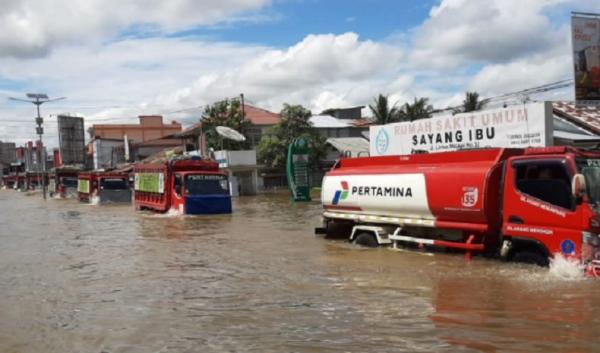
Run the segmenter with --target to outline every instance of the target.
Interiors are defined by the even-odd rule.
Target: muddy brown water
[[[40,196],[6,190],[0,191],[0,352],[462,352],[600,352],[600,281],[558,277],[549,270],[479,259],[467,264],[461,255],[430,254],[384,249],[363,249],[339,240],[325,240],[312,234],[319,222],[321,206],[316,202],[292,205],[285,194],[242,198],[234,201],[234,215],[203,217],[169,217],[134,211],[131,206],[88,206],[72,200],[42,200]]]

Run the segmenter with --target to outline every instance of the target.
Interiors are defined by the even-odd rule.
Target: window
[[[176,174],[174,178],[174,189],[177,195],[180,196],[181,196],[182,192],[182,179],[181,175],[177,174]]]
[[[521,192],[553,205],[568,209],[573,209],[574,203],[571,192],[571,179],[563,161],[519,161],[512,164],[515,170],[516,180],[515,180],[517,189]]]
[[[125,190],[129,189],[129,186],[127,181],[122,179],[112,178],[108,179],[102,179],[101,181],[101,185],[100,189],[103,190]]]
[[[227,176],[215,174],[199,174],[195,175],[187,175],[185,181],[186,194],[191,195],[228,195],[229,193],[228,181]]]
[[[76,178],[63,177],[61,180],[63,185],[66,187],[74,187],[76,188],[78,184],[78,179]]]

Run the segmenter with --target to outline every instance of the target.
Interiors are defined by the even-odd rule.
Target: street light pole
[[[46,156],[44,152],[43,139],[42,141],[43,129],[43,119],[40,113],[40,105],[44,103],[66,99],[66,97],[62,97],[53,99],[49,99],[47,95],[42,93],[27,93],[26,96],[30,99],[22,99],[11,97],[8,98],[11,100],[20,101],[32,103],[36,105],[37,115],[35,119],[36,125],[36,133],[39,137],[38,154],[38,181],[40,174],[40,163],[41,165],[41,180],[43,192],[43,197],[45,201],[47,197],[46,174]]]

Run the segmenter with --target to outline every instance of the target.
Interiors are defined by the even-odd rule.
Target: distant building
[[[1,142],[0,140],[0,163],[8,164],[16,162],[16,144],[11,142]]]
[[[329,115],[318,115],[310,117],[309,121],[313,127],[318,131],[320,135],[326,138],[351,137],[363,137],[362,132],[368,131],[370,123],[368,120],[360,118],[358,119],[339,119]]]
[[[21,148],[16,149],[17,162],[22,162],[27,172],[38,172],[43,170],[43,167],[40,160],[47,160],[47,155],[45,146],[42,145],[40,141],[36,141],[35,144],[31,141],[30,141]],[[22,156],[18,155],[22,152]]]
[[[90,142],[87,146],[87,153],[90,158],[91,163],[88,163],[88,168],[99,169],[115,168],[118,164],[125,162],[125,152],[124,143],[126,135],[130,150],[130,161],[140,160],[153,154],[165,148],[177,146],[181,145],[181,140],[164,139],[168,136],[174,135],[181,132],[182,128],[181,124],[174,121],[169,124],[164,124],[162,115],[149,115],[145,116],[139,116],[139,124],[95,124],[88,130],[91,138]]]
[[[244,109],[246,119],[250,121],[251,125],[246,133],[246,136],[253,148],[257,146],[260,140],[269,128],[281,122],[281,117],[279,114],[260,108],[245,104]]]
[[[139,124],[94,124],[89,130],[90,138],[95,139],[99,138],[104,139],[123,139],[126,134],[129,141],[138,142],[142,142],[159,139],[163,137],[175,134],[181,132],[182,128],[181,124],[174,121],[169,124],[164,124],[162,115],[154,115],[150,116],[139,116]]]

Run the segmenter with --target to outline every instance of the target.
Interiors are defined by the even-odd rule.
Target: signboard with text
[[[575,94],[577,104],[600,104],[600,15],[586,14],[573,14],[571,19],[572,35],[572,46],[574,70]]]
[[[134,190],[142,192],[164,193],[164,173],[135,173],[134,178]]]
[[[431,152],[492,147],[511,147],[515,148],[535,146],[552,146],[553,136],[552,105],[548,102],[539,102],[514,106],[452,115],[447,115],[414,121],[375,126],[370,127],[370,156],[409,154],[421,152]]]

